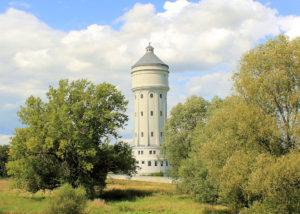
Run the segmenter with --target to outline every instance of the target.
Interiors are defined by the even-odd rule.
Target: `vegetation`
[[[75,189],[69,184],[65,184],[60,187],[56,189],[50,197],[50,199],[48,203],[48,205],[44,213],[55,214],[53,213],[74,214],[79,214],[84,213],[85,209],[86,209],[87,201],[85,189],[83,187],[79,187]]]
[[[179,145],[186,144],[188,138],[188,150],[184,150],[185,157],[179,157],[171,144],[166,144],[164,150],[168,157],[173,157],[172,161],[177,162],[175,177],[180,179],[179,188],[182,192],[190,193],[197,201],[216,204],[220,203],[229,206],[234,212],[249,213],[300,213],[299,190],[300,181],[299,177],[300,165],[299,141],[300,135],[299,111],[300,101],[300,84],[299,80],[300,68],[300,37],[290,41],[286,36],[281,36],[268,40],[265,44],[259,45],[244,55],[240,61],[239,69],[233,76],[234,86],[236,93],[215,105],[212,111],[196,123],[193,127],[184,131],[170,122],[179,119],[184,127],[185,123],[180,116],[185,113],[185,118],[194,119],[197,113],[185,111],[189,101],[182,105],[180,111],[172,115],[166,126],[167,130],[177,130],[176,137]],[[166,142],[176,134],[165,131]],[[203,114],[203,110],[199,109],[198,114]],[[177,106],[173,108],[178,110]]]
[[[8,174],[12,176],[16,187],[23,188],[31,192],[35,192],[41,189],[52,189],[57,187],[64,183],[68,183],[75,187],[82,185],[86,190],[89,197],[95,197],[95,186],[101,189],[104,188],[106,176],[108,172],[130,172],[135,170],[135,161],[131,153],[131,149],[128,144],[120,142],[113,145],[109,145],[109,141],[110,137],[118,138],[118,129],[123,127],[128,118],[125,114],[127,102],[122,94],[113,85],[106,83],[95,85],[85,80],[74,81],[70,83],[66,80],[61,80],[57,89],[51,86],[47,94],[48,102],[43,102],[40,98],[36,98],[32,96],[27,99],[26,106],[22,106],[18,114],[20,121],[24,124],[24,128],[20,128],[16,129],[15,134],[11,141],[10,158],[7,166]]]
[[[196,213],[203,214],[213,213],[220,214],[230,213],[227,207],[221,206],[214,206],[207,204],[202,204],[195,202],[187,195],[178,194],[176,191],[176,185],[172,184],[166,184],[150,182],[133,181],[109,179],[106,186],[100,198],[88,200],[85,212],[93,214],[104,213],[122,214],[135,213],[144,214],[149,213],[158,214],[162,213],[167,214],[192,214]],[[0,213],[24,213],[42,213],[46,211],[51,197],[55,191],[39,191],[35,193],[27,192],[23,190],[12,190],[8,189],[10,179],[0,179]]]
[[[7,171],[5,166],[8,160],[8,158],[9,146],[7,145],[0,145],[0,177],[6,177],[7,175]]]

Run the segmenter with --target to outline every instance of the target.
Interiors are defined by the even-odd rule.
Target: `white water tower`
[[[132,83],[132,90],[134,94],[134,140],[133,153],[140,168],[137,174],[148,174],[160,172],[166,172],[169,163],[160,156],[160,147],[163,142],[163,127],[167,118],[167,93],[169,89],[168,81],[169,67],[154,54],[154,49],[150,44],[146,48],[146,54],[131,67]]]

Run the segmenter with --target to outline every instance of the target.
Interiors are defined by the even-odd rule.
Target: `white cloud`
[[[9,5],[15,7],[15,6],[19,6],[27,9],[31,7],[29,3],[21,1],[13,1],[9,2]]]
[[[290,16],[284,17],[280,17],[279,19],[279,23],[281,27],[281,28],[285,33],[286,34],[291,38],[299,37],[300,35],[300,17],[299,17],[292,15]]]
[[[0,14],[0,68],[0,99],[7,96],[18,97],[18,102],[23,102],[30,95],[40,96],[47,91],[49,84],[57,84],[58,80],[64,78],[74,79],[85,78],[96,83],[106,81],[118,86],[130,101],[129,112],[131,117],[133,110],[132,104],[130,68],[144,53],[144,49],[148,42],[151,41],[158,56],[170,66],[170,71],[173,77],[180,76],[184,73],[196,72],[192,77],[187,77],[184,83],[171,84],[170,99],[170,107],[191,93],[209,97],[215,95],[226,96],[231,85],[226,79],[230,75],[228,71],[245,51],[252,47],[258,40],[278,34],[282,31],[293,37],[300,35],[300,28],[299,17],[291,16],[286,17],[278,16],[277,11],[252,0],[203,0],[196,3],[192,3],[185,0],[178,0],[174,2],[165,2],[164,11],[158,14],[152,4],[137,4],[120,18],[124,22],[119,30],[114,30],[111,26],[93,24],[82,30],[66,32],[59,31],[51,28],[34,16],[23,11],[11,8],[4,13]],[[224,72],[212,72],[207,75],[208,71],[214,71],[220,67],[225,68]],[[132,126],[132,121],[128,127],[123,133],[127,136]],[[15,103],[10,100],[3,104]],[[176,96],[171,95],[176,91]]]
[[[225,97],[231,94],[232,83],[231,80],[232,73],[230,72],[229,72],[218,71],[211,74],[209,74],[202,76],[198,76],[191,79],[185,86],[188,90],[188,95],[195,95],[202,96],[206,98],[210,98],[214,96]]]
[[[0,145],[4,145],[9,144],[9,140],[11,136],[9,135],[4,135],[0,134]]]

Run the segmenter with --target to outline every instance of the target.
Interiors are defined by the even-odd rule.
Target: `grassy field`
[[[195,202],[188,196],[176,193],[176,187],[172,184],[165,184],[149,182],[133,181],[109,179],[107,182],[107,186],[100,198],[88,202],[87,213],[95,214],[110,213],[116,214],[121,213],[143,214],[153,213],[174,214],[178,213],[187,214],[194,214],[198,213],[209,214],[214,214],[229,213],[226,207],[201,204]],[[20,190],[11,190],[9,187],[10,183],[10,179],[0,179],[0,213],[42,213],[47,203],[47,198],[51,195],[51,191],[41,191],[33,194]]]

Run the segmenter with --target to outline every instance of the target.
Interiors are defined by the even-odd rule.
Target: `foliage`
[[[187,214],[202,213],[230,213],[230,211],[224,206],[195,203],[189,196],[176,193],[176,185],[172,184],[126,180],[108,179],[106,187],[103,192],[106,196],[108,195],[112,197],[103,199],[99,198],[92,200],[88,200],[86,212],[91,214],[102,213],[120,214],[125,212],[120,210],[131,210],[126,213],[137,213],[141,214],[152,213],[163,213],[168,214],[183,213]],[[44,191],[40,191],[36,193],[30,193],[22,191],[21,193],[17,192],[8,188],[10,179],[0,179],[0,213],[29,213],[33,214],[42,213],[48,205],[49,199],[53,191],[46,191],[43,197],[38,196]],[[120,196],[115,194],[121,192],[125,198],[117,198]]]
[[[9,147],[10,149],[9,145],[0,145],[0,177],[6,177],[7,175],[6,167],[5,166],[8,160],[8,157]]]
[[[207,112],[208,102],[201,97],[191,96],[193,97],[188,98],[184,104],[180,103],[175,106],[170,112],[170,116],[167,121],[164,128],[164,143],[162,147],[162,150],[169,162],[172,167],[170,171],[170,175],[175,178],[179,177],[178,176],[178,170],[180,166],[182,161],[187,158],[192,146],[192,132],[195,128],[198,123],[204,124],[206,118]]]
[[[188,152],[184,151],[185,156],[184,160],[178,159],[177,166],[178,176],[180,181],[179,188],[184,191],[191,194],[199,201],[213,203],[223,203],[230,207],[233,212],[256,213],[292,213],[299,212],[299,171],[296,160],[299,156],[299,136],[300,130],[299,121],[300,89],[299,80],[300,38],[291,41],[282,35],[249,51],[240,61],[240,67],[233,77],[236,93],[222,101],[209,106],[204,123],[199,123],[192,129],[186,131],[185,136],[190,136],[190,146]],[[164,136],[172,140],[175,136]],[[170,148],[170,144],[166,144],[166,151]],[[165,134],[177,135],[174,133],[165,132]],[[175,141],[174,146],[179,142]]]
[[[279,158],[267,158],[263,157],[258,160],[256,164],[255,171],[250,174],[249,178],[248,191],[253,195],[260,196],[258,201],[261,207],[269,213],[300,213],[300,203],[299,205],[300,197],[300,155],[299,151],[292,151],[292,152]],[[257,209],[258,204],[256,204],[255,209]],[[250,207],[250,210],[255,208]]]
[[[34,192],[40,189],[52,189],[58,186],[62,183],[69,183],[74,187],[81,185],[85,187],[89,197],[94,197],[94,187],[98,186],[101,190],[105,185],[106,174],[110,171],[123,171],[128,172],[133,171],[135,166],[130,147],[123,143],[117,143],[114,145],[109,145],[109,141],[110,137],[118,138],[118,129],[123,127],[128,118],[125,114],[127,102],[122,94],[113,85],[106,83],[95,85],[85,80],[74,81],[70,83],[66,80],[61,80],[57,89],[51,86],[47,94],[48,102],[43,102],[40,98],[36,98],[32,96],[27,99],[26,106],[22,106],[18,113],[20,120],[25,127],[16,129],[15,134],[11,141],[10,160],[7,165],[8,173],[13,176],[17,187],[21,187]]]
[[[84,213],[85,209],[86,209],[87,201],[85,189],[83,187],[79,187],[75,189],[69,184],[65,184],[55,190],[54,191],[50,198],[48,206],[45,211],[44,213],[51,214],[59,213],[64,214],[80,214]]]
[[[282,134],[282,142],[287,150],[295,146],[299,141],[299,136],[296,135],[296,130],[299,129],[300,84],[300,39],[299,37],[291,41],[286,37],[281,34],[278,38],[267,40],[266,44],[262,44],[251,50],[240,60],[240,66],[239,71],[234,74],[234,80],[235,88],[250,106],[258,106],[264,113],[272,115],[277,118]]]

